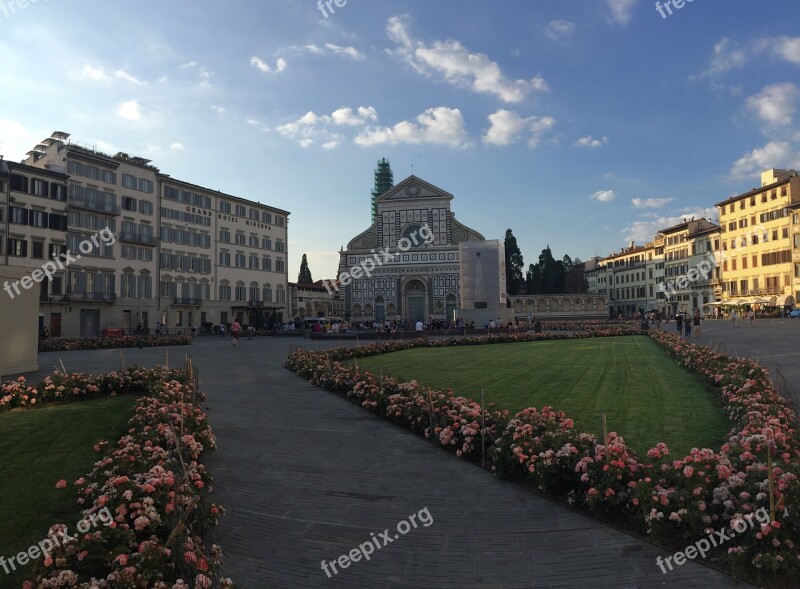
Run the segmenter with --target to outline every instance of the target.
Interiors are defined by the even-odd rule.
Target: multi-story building
[[[721,274],[723,302],[734,303],[741,300],[776,307],[793,308],[800,292],[800,228],[798,213],[800,206],[800,177],[795,170],[772,170],[763,173],[761,187],[728,199],[716,205],[719,211],[722,266]]]
[[[638,247],[632,241],[629,247],[600,261],[597,272],[598,294],[608,295],[609,316],[634,314],[643,310],[650,311],[657,305],[657,296],[655,291],[656,277],[656,246],[654,242]]]
[[[288,212],[224,194],[218,193],[214,203],[216,208],[216,233],[215,248],[216,262],[214,281],[217,285],[217,307],[220,314],[218,319],[211,318],[212,323],[227,323],[233,318],[260,326],[284,322],[290,319],[290,302],[288,298],[287,241]]]
[[[584,274],[587,284],[587,294],[598,294],[598,273],[600,258],[596,256],[588,260],[584,264]]]
[[[303,284],[289,283],[289,287],[291,303],[291,318],[295,320],[301,320],[305,318],[326,317],[334,317],[343,318],[345,314],[343,297],[331,286],[337,282],[333,280],[321,280],[311,284]]]
[[[43,268],[44,272],[29,293],[7,285],[5,296],[36,296],[40,302],[39,330],[45,327],[56,337],[62,333],[62,319],[69,307],[67,296],[67,277],[63,260],[59,257],[67,251],[67,184],[68,178],[66,174],[7,161],[0,159],[0,253],[3,265],[23,267],[31,271]]]
[[[69,140],[68,133],[55,132],[28,154],[23,166],[8,163],[6,201],[10,200],[11,183],[25,207],[15,206],[13,225],[30,226],[29,235],[16,229],[14,235],[7,231],[9,245],[24,258],[28,240],[32,252],[39,253],[43,242],[50,248],[47,253],[81,252],[80,257],[42,288],[42,321],[53,335],[94,336],[109,328],[152,330],[158,322],[171,329],[188,329],[195,324],[216,325],[234,320],[261,325],[283,321],[289,316],[286,255],[288,212],[179,180],[161,172],[147,160],[120,152],[113,156]],[[42,199],[43,181],[50,197],[60,204],[49,213],[66,215],[62,229],[58,221],[42,220],[42,203],[28,205],[27,194]],[[37,265],[33,254],[28,264]],[[14,174],[24,179],[12,181]]]
[[[697,309],[704,313],[709,313],[719,291],[719,270],[716,252],[719,245],[720,227],[706,219],[688,219],[679,224],[659,231],[658,235],[663,241],[663,252],[664,268],[663,281],[658,286],[658,290],[664,300],[667,311],[673,314],[684,311],[690,313]]]

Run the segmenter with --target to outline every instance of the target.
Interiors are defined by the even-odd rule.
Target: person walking
[[[695,331],[694,337],[698,338],[701,337],[702,329],[702,319],[698,308],[697,310],[696,308],[693,319],[693,323]]]
[[[689,316],[688,312],[684,312],[683,319],[685,334],[685,336],[687,339],[691,337],[692,331],[692,320]]]
[[[681,313],[677,313],[675,317],[676,323],[676,327],[678,335],[680,336],[682,335],[683,327],[683,316]]]
[[[749,318],[751,327],[754,327],[755,325],[755,311],[751,309],[749,313]]]
[[[233,346],[237,346],[238,344],[241,327],[240,323],[235,318],[232,328]]]
[[[737,319],[738,321],[738,314],[736,310],[734,309],[731,314],[731,317],[734,328],[738,328]]]

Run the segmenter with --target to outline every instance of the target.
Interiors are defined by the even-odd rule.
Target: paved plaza
[[[198,369],[219,448],[206,462],[215,478],[215,494],[229,511],[213,534],[226,553],[225,572],[246,589],[305,587],[581,587],[585,588],[706,587],[747,586],[693,561],[664,576],[655,561],[669,553],[505,482],[330,393],[318,389],[281,367],[291,345],[322,348],[324,344],[298,338],[263,338],[233,347],[229,339],[201,338],[190,347],[169,348],[169,363],[174,366],[190,352]],[[701,343],[726,346],[729,353],[752,354],[798,378],[791,356],[797,345],[800,321],[779,320],[735,329],[727,322],[708,322]],[[320,563],[333,561],[388,529],[395,536],[398,523],[426,508],[433,521],[428,527],[419,525],[372,554],[369,561],[356,562],[328,578]],[[40,365],[49,370],[62,359],[68,370],[95,371],[120,368],[120,350],[40,354]],[[168,348],[122,350],[126,364],[151,365],[164,362]]]

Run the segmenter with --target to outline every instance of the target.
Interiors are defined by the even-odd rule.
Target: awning
[[[785,298],[784,302],[784,306],[794,307],[795,303],[795,298],[791,295],[790,295]]]

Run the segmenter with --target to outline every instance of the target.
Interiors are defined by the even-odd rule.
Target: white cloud
[[[224,114],[227,110],[223,107],[218,105],[212,105],[211,108],[218,114]]]
[[[591,195],[590,198],[597,201],[602,202],[610,202],[616,199],[617,197],[613,190],[605,190],[601,191],[598,191]]]
[[[182,143],[176,142],[171,144],[170,149],[178,151],[181,151],[185,149],[185,147]]]
[[[697,75],[691,76],[689,80],[696,80],[705,78],[716,79],[731,70],[741,68],[752,60],[757,58],[764,53],[770,53],[779,59],[795,65],[800,65],[800,37],[769,37],[752,40],[740,46],[728,38],[724,38],[715,44],[711,60],[707,69]]]
[[[633,241],[639,244],[644,244],[653,240],[657,232],[676,225],[692,218],[698,219],[705,218],[717,223],[718,221],[718,214],[715,208],[704,209],[695,207],[693,208],[685,209],[677,215],[669,216],[659,216],[645,215],[641,218],[632,222],[622,230],[625,242],[629,242]]]
[[[290,46],[287,50],[299,53],[307,53],[315,55],[323,55],[329,52],[336,55],[352,59],[357,61],[361,61],[365,59],[365,54],[354,47],[350,46],[341,46],[328,42],[324,44],[324,48],[315,44],[299,45]]]
[[[735,162],[731,170],[731,177],[738,180],[758,177],[761,172],[774,168],[795,168],[800,167],[800,154],[793,150],[791,144],[787,142],[772,141],[760,148],[755,149],[743,156]]]
[[[523,118],[516,112],[501,109],[487,117],[492,125],[483,137],[484,143],[497,146],[511,145],[527,135],[529,145],[533,147],[541,141],[542,135],[553,128],[557,122],[551,117],[540,117],[534,116]]]
[[[714,45],[711,61],[708,68],[698,75],[690,76],[690,80],[697,80],[707,78],[716,79],[731,70],[742,67],[748,61],[748,56],[745,50],[740,49],[731,39],[724,38]]]
[[[50,131],[37,131],[27,128],[20,123],[16,121],[8,119],[0,119],[0,154],[3,154],[7,160],[16,161],[21,161],[25,156],[26,152],[33,148],[40,141],[49,135]]]
[[[331,114],[330,120],[334,125],[357,126],[367,124],[368,121],[377,121],[378,117],[377,110],[373,107],[359,107],[355,113],[350,107],[338,109]]]
[[[800,65],[800,37],[796,37],[792,38],[784,36],[774,39],[773,50],[778,56],[791,63],[798,65]]]
[[[576,28],[574,22],[563,20],[554,20],[549,22],[546,30],[546,34],[552,41],[563,44],[569,44],[572,40]]]
[[[313,144],[314,142],[312,139],[308,138],[307,139],[303,139],[298,142],[301,147],[306,148]]]
[[[124,119],[134,121],[138,121],[142,119],[141,108],[138,102],[134,100],[127,101],[122,104],[117,111],[117,115]]]
[[[666,205],[675,199],[671,198],[650,198],[646,199],[636,198],[632,198],[631,201],[635,208],[660,208]]]
[[[598,148],[609,143],[608,137],[603,137],[599,139],[595,139],[590,135],[580,138],[575,142],[575,146],[580,147],[584,147],[592,149]]]
[[[90,65],[85,65],[81,73],[82,76],[96,81],[104,81],[108,79],[107,75],[102,67],[94,67]]]
[[[416,122],[405,121],[398,123],[390,128],[378,128],[368,129],[359,134],[355,139],[355,143],[362,146],[370,146],[382,144],[421,144],[442,145],[455,148],[467,147],[469,143],[461,110],[442,107],[428,109],[416,118]]]
[[[114,74],[115,77],[134,84],[143,86],[147,86],[149,84],[146,82],[138,79],[132,75],[128,73],[123,70],[117,70]]]
[[[103,67],[95,67],[87,64],[81,71],[81,76],[96,81],[109,81],[114,78],[138,85],[147,87],[148,83],[138,79],[129,73],[121,69],[116,70],[113,74],[107,73]]]
[[[339,142],[334,140],[335,141],[330,141],[323,144],[322,143],[322,148],[327,150],[331,150],[336,148],[339,144]]]
[[[260,71],[266,73],[271,73],[275,74],[283,72],[287,67],[287,62],[282,58],[277,58],[274,69],[267,63],[258,57],[253,55],[250,60],[250,64],[255,67]]]
[[[344,47],[336,45],[332,43],[326,43],[326,47],[334,53],[334,54],[344,56],[355,60],[360,61],[365,59],[365,55],[354,47]]]
[[[504,102],[515,103],[522,101],[534,92],[546,92],[550,88],[541,76],[537,76],[531,80],[512,80],[506,77],[497,63],[490,60],[487,55],[479,53],[471,53],[459,42],[454,40],[436,41],[429,47],[422,42],[412,38],[407,29],[406,19],[396,16],[389,19],[386,31],[391,40],[398,44],[397,48],[389,53],[404,60],[421,74],[430,75],[434,72],[440,74],[449,83],[456,86],[467,87],[478,93],[493,94]]]
[[[770,126],[791,125],[796,108],[796,103],[800,97],[800,90],[793,83],[781,83],[767,86],[758,94],[747,99],[746,106],[761,120]]]
[[[611,17],[612,21],[623,26],[628,24],[632,17],[632,11],[635,1],[636,0],[606,0],[611,13]]]
[[[197,62],[192,60],[183,64],[181,67],[184,69],[190,69],[198,66]]]

